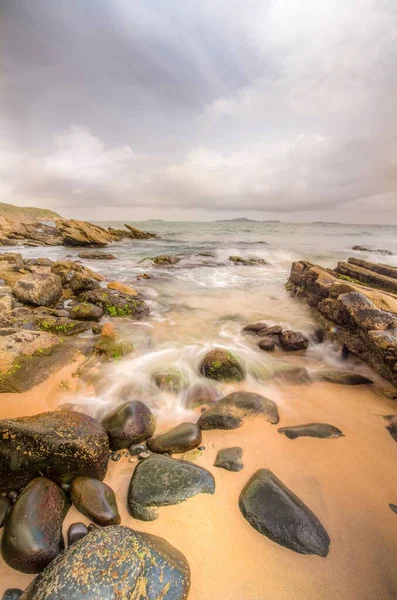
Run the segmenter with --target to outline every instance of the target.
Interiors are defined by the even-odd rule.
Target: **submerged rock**
[[[281,383],[292,384],[307,384],[311,382],[311,378],[306,368],[294,365],[289,365],[280,365],[276,370],[273,375],[272,379],[277,382]]]
[[[2,528],[4,524],[6,519],[7,513],[11,505],[9,499],[3,496],[0,496],[0,528]]]
[[[262,350],[267,351],[273,351],[275,348],[278,339],[273,336],[266,336],[262,338],[261,338],[258,343],[258,347]]]
[[[61,278],[56,275],[51,273],[47,275],[42,275],[38,274],[30,275],[20,278],[13,288],[13,293],[18,300],[25,304],[30,304],[40,306],[52,306],[58,301],[62,294]]]
[[[328,554],[330,541],[328,534],[314,513],[271,472],[267,469],[259,469],[250,479],[240,494],[239,507],[243,515],[255,529],[273,541],[281,545],[301,554],[315,554],[325,558]]]
[[[79,413],[62,411],[45,413],[33,416],[0,421],[0,491],[7,491],[21,488],[40,474],[61,484],[69,482],[77,476],[82,475],[103,479],[106,473],[109,454],[109,444],[106,432],[99,423],[87,415]]]
[[[89,531],[88,527],[85,524],[78,522],[71,524],[68,530],[67,535],[68,546],[72,545],[87,535],[88,535]]]
[[[134,531],[124,526],[112,526],[94,530],[60,555],[41,573],[37,576],[24,593],[21,600],[105,600],[127,599],[146,600],[187,600],[190,586],[190,570],[185,557],[163,539],[153,535]]]
[[[254,323],[246,325],[243,329],[243,332],[255,334],[259,334],[264,330],[268,329],[269,327],[267,323],[262,321],[260,322]]]
[[[206,377],[214,380],[223,381],[240,381],[244,379],[246,375],[244,367],[236,356],[229,351],[223,348],[215,348],[207,353],[200,364],[200,373]]]
[[[128,448],[132,445],[142,442],[153,436],[155,429],[155,419],[150,409],[141,401],[135,400],[123,404],[116,409],[101,422],[109,436],[111,450],[118,450]]]
[[[230,471],[237,472],[242,470],[244,465],[243,466],[242,458],[243,452],[241,447],[233,447],[220,450],[217,455],[214,466],[225,469]]]
[[[179,393],[183,387],[186,387],[187,383],[184,379],[182,373],[176,370],[169,369],[168,371],[153,374],[153,379],[159,389],[166,392],[173,393]]]
[[[265,260],[260,258],[252,257],[248,257],[244,258],[240,256],[229,256],[229,261],[230,261],[236,265],[241,266],[267,265],[269,265],[269,263]]]
[[[387,415],[383,416],[383,418],[386,423],[387,423],[386,428],[390,434],[393,439],[397,442],[397,415]]]
[[[73,503],[82,514],[99,525],[104,526],[119,524],[121,521],[114,492],[107,484],[89,477],[79,476],[71,482],[70,496]]]
[[[279,433],[283,434],[290,439],[296,439],[300,437],[311,437],[324,439],[331,438],[335,438],[344,436],[341,430],[332,425],[324,423],[309,423],[309,424],[287,427],[278,428]]]
[[[308,347],[309,341],[302,333],[288,330],[281,332],[279,339],[280,345],[284,350],[291,351],[305,350]]]
[[[210,385],[199,383],[192,386],[188,389],[184,398],[184,404],[186,408],[194,408],[206,404],[213,404],[218,398],[218,393],[216,389]]]
[[[64,548],[64,541],[62,535],[62,524],[70,505],[66,495],[55,483],[43,477],[39,477],[32,480],[23,491],[17,501],[11,509],[6,521],[1,541],[1,554],[6,563],[13,568],[26,573],[38,573],[54,559]]]
[[[345,385],[360,385],[371,384],[374,382],[372,380],[360,374],[351,371],[347,371],[335,369],[321,369],[313,375],[313,379],[319,381],[324,381],[330,383]]]
[[[155,453],[167,454],[182,453],[196,448],[201,444],[202,438],[201,429],[195,424],[186,422],[179,425],[164,433],[147,440],[147,446],[149,450]]]
[[[203,468],[191,463],[161,455],[153,455],[137,464],[129,486],[127,499],[129,513],[135,518],[147,521],[155,520],[159,514],[156,507],[177,504],[200,493],[214,494],[215,490],[215,482],[211,473]]]
[[[275,424],[279,422],[279,418],[277,406],[273,401],[258,394],[247,392],[235,392],[225,397],[214,406],[204,411],[197,422],[200,428],[205,430],[212,429],[234,429],[240,427],[246,418],[261,415],[270,423]]]

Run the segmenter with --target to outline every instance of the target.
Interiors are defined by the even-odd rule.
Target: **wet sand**
[[[397,406],[369,387],[352,387],[318,383],[308,386],[287,386],[280,388],[275,396],[280,411],[280,425],[274,426],[257,417],[235,431],[203,431],[203,440],[206,450],[196,463],[211,470],[216,480],[215,496],[199,495],[177,506],[160,508],[157,522],[145,523],[131,518],[126,511],[126,492],[134,466],[125,456],[118,462],[110,462],[106,481],[116,492],[123,525],[162,536],[184,553],[190,565],[192,584],[189,600],[263,600],[267,599],[342,600],[391,600],[397,598],[397,571],[395,565],[397,550],[397,517],[389,508],[389,502],[397,503],[396,445],[377,414],[397,414]],[[299,555],[270,541],[252,528],[241,515],[238,508],[239,493],[252,474],[261,467],[269,468],[314,511],[329,533],[331,542],[328,558]],[[77,368],[76,364],[64,368],[43,384],[24,394],[4,394],[0,396],[0,418],[29,415],[56,408],[64,395],[64,383]],[[327,440],[308,438],[290,440],[277,432],[278,427],[314,421],[327,422],[340,428],[346,434],[343,438]],[[236,445],[243,447],[244,470],[235,474],[212,466],[218,449]],[[0,594],[10,587],[25,587],[33,577],[10,569],[0,559]],[[66,516],[65,529],[75,521],[89,521],[73,507]]]

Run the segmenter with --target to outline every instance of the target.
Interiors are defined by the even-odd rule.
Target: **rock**
[[[273,336],[266,336],[262,338],[261,338],[258,343],[258,347],[262,350],[267,351],[271,351],[275,350],[276,342],[278,339]]]
[[[145,273],[137,275],[137,280],[144,279],[152,279],[153,277],[153,275]]]
[[[68,546],[72,545],[87,535],[88,535],[89,531],[86,525],[79,522],[71,524],[68,530],[67,535]]]
[[[233,262],[235,265],[242,266],[266,265],[270,265],[269,264],[266,260],[260,258],[250,257],[244,258],[240,256],[229,256],[229,261]]]
[[[141,401],[136,400],[127,402],[118,407],[101,422],[109,436],[111,450],[118,450],[128,448],[133,444],[137,444],[146,440],[154,434],[155,428],[155,419],[150,409]]]
[[[397,442],[397,415],[387,415],[383,417],[387,424],[386,428],[390,434],[393,439]]]
[[[54,262],[50,259],[45,257],[38,257],[40,258],[25,259],[24,263],[25,265],[34,266],[39,266],[50,267],[53,263]]]
[[[258,394],[247,392],[235,392],[225,397],[214,406],[204,411],[197,422],[200,428],[205,430],[214,429],[234,429],[240,427],[247,418],[259,415],[263,416],[268,422],[275,424],[279,422],[279,417],[276,404],[272,401]]]
[[[118,599],[155,600],[187,600],[190,586],[190,573],[188,563],[182,554],[163,539],[153,535],[134,531],[124,526],[111,526],[101,529],[96,529],[57,557],[41,574],[37,576],[24,593],[20,600],[114,600]]]
[[[390,255],[394,254],[391,251],[383,249],[372,249],[364,246],[356,245],[351,248],[356,251],[371,252],[381,254]]]
[[[39,313],[34,315],[32,321],[36,329],[52,333],[57,335],[66,336],[77,335],[91,328],[91,322],[83,320],[76,320],[63,317],[57,317]]]
[[[129,486],[127,499],[129,514],[135,518],[147,521],[155,520],[159,514],[156,507],[177,504],[200,493],[214,494],[215,490],[215,480],[210,472],[194,464],[161,455],[151,455],[150,457],[138,463],[134,472]]]
[[[15,588],[11,588],[7,590],[6,590],[2,598],[2,600],[16,600],[20,599],[23,593],[23,591]]]
[[[72,481],[70,493],[72,502],[81,513],[91,520],[101,526],[116,525],[121,521],[114,492],[108,485],[93,478],[83,476],[79,476]]]
[[[268,324],[262,321],[260,322],[254,323],[246,325],[243,329],[243,332],[249,333],[258,334],[264,330],[269,328]]]
[[[294,365],[279,365],[273,375],[272,379],[278,383],[293,384],[307,384],[311,382],[311,378],[306,368]]]
[[[113,281],[107,284],[108,289],[114,290],[123,294],[131,296],[137,296],[138,292],[133,288],[127,285],[117,281]]]
[[[360,259],[353,258],[349,258],[348,263],[367,269],[376,273],[397,279],[397,267],[392,267],[394,266],[388,265],[380,264],[367,261]]]
[[[66,220],[58,219],[56,222],[56,226],[58,233],[62,237],[64,246],[90,246],[97,247],[106,245],[113,239],[110,233],[105,229],[97,225],[82,221],[74,220]]]
[[[309,423],[309,424],[287,427],[278,428],[279,433],[283,434],[290,439],[296,439],[300,437],[311,437],[324,439],[341,437],[344,435],[340,429],[332,425],[324,423]]]
[[[280,346],[281,346],[283,350],[290,351],[294,351],[303,350],[308,347],[309,341],[302,333],[286,330],[281,333],[279,337]]]
[[[186,387],[187,383],[184,379],[181,372],[176,370],[170,369],[168,371],[154,374],[153,379],[156,384],[158,388],[165,392],[174,393],[179,393],[183,387]]]
[[[106,278],[98,273],[84,266],[80,262],[76,262],[69,260],[61,260],[57,261],[51,265],[51,272],[61,277],[62,283],[63,286],[68,285],[73,277],[76,273],[80,274],[84,278],[91,279],[95,281],[102,281]]]
[[[105,323],[101,331],[101,336],[96,341],[94,345],[94,352],[106,360],[118,360],[134,351],[134,345],[128,341],[120,340],[117,332],[111,323]]]
[[[77,295],[82,293],[100,289],[97,281],[81,273],[76,272],[70,280],[69,284],[71,289],[73,293]]]
[[[13,305],[12,296],[10,295],[4,295],[0,297],[0,312],[5,312],[9,313],[12,311]]]
[[[220,450],[217,455],[214,466],[235,472],[241,471],[243,468],[242,456],[243,452],[241,447],[232,447]]]
[[[372,380],[358,373],[336,369],[331,369],[325,368],[317,371],[313,374],[313,379],[316,381],[324,381],[337,384],[344,385],[352,385],[373,384]]]
[[[138,455],[147,451],[147,448],[145,444],[132,444],[129,448],[129,452],[131,456],[138,456]]]
[[[250,479],[240,494],[239,507],[243,515],[255,529],[273,541],[281,545],[301,554],[315,554],[325,558],[328,554],[330,541],[328,534],[320,522],[311,510],[294,494],[268,469],[259,469]]]
[[[44,275],[35,274],[23,277],[13,286],[13,293],[18,300],[23,303],[41,306],[49,306],[53,305],[58,301],[62,294],[61,278],[54,274]]]
[[[162,434],[160,434],[147,440],[147,446],[151,452],[163,454],[174,454],[186,452],[198,447],[201,443],[202,439],[201,429],[195,424],[186,422],[181,424]]]
[[[208,378],[219,381],[242,381],[246,377],[245,369],[237,357],[227,350],[223,348],[215,348],[207,353],[204,357],[199,368],[201,374]]]
[[[69,308],[68,310],[70,318],[73,319],[85,321],[99,321],[102,317],[104,313],[102,308],[93,304],[85,303],[77,303]]]
[[[87,250],[80,252],[78,255],[79,258],[91,260],[110,260],[117,259],[115,258],[117,257],[110,253],[106,253],[99,250]]]
[[[154,266],[172,266],[180,262],[181,258],[176,256],[165,255],[161,255],[155,257],[151,259]]]
[[[184,404],[186,408],[194,408],[201,405],[205,404],[210,405],[215,403],[219,396],[217,390],[213,387],[207,384],[197,383],[190,387],[187,391],[184,398]]]
[[[393,504],[389,504],[390,509],[395,513],[397,514],[397,505]]]
[[[0,496],[0,528],[2,528],[4,524],[6,519],[7,513],[11,505],[9,499],[3,496]]]
[[[62,524],[70,505],[66,495],[56,484],[44,477],[39,477],[32,480],[26,487],[11,509],[6,521],[1,541],[1,554],[6,563],[11,567],[25,573],[38,573],[54,559],[64,548],[64,541],[62,535]]]
[[[0,491],[7,491],[23,487],[33,478],[41,474],[60,484],[69,482],[79,475],[103,479],[106,473],[109,454],[108,438],[106,432],[99,423],[87,415],[79,413],[62,411],[44,413],[30,417],[0,420]]]
[[[371,269],[356,265],[350,262],[339,262],[335,270],[339,274],[354,280],[354,281],[380,289],[395,294],[397,293],[397,278],[381,274],[376,272]]]
[[[380,310],[364,294],[357,292],[349,292],[351,293],[342,294],[338,297],[338,301],[348,315],[352,323],[363,329],[370,330],[382,330],[397,327],[397,315],[392,313]]]
[[[141,319],[149,314],[149,308],[144,301],[140,298],[118,292],[114,290],[96,289],[97,290],[87,291],[80,295],[80,300],[101,306],[106,314],[112,317],[131,317],[137,319]]]
[[[130,237],[133,239],[143,239],[158,238],[157,234],[140,230],[139,229],[128,224],[125,224],[125,226],[128,230],[128,237]]]

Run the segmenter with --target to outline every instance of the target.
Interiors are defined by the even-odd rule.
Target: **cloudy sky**
[[[364,223],[397,223],[397,0],[97,0],[0,0],[0,201],[52,208],[65,216],[99,220],[163,218],[173,220],[208,220],[241,216],[288,221],[331,220]]]

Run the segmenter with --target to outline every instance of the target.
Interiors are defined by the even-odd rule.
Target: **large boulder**
[[[118,407],[106,417],[103,419],[102,424],[109,436],[110,446],[112,450],[118,450],[128,448],[132,445],[145,441],[153,435],[155,430],[155,419],[150,409],[141,401],[136,400],[127,402]]]
[[[79,413],[62,411],[43,413],[35,416],[0,420],[0,492],[23,488],[32,478],[42,475],[59,483],[68,483],[77,476],[84,475],[102,480],[106,473],[109,455],[109,444],[106,432],[99,423],[87,415]]]
[[[225,397],[214,406],[203,412],[198,421],[199,427],[204,430],[215,429],[234,429],[240,427],[246,419],[255,416],[260,415],[273,424],[279,423],[279,416],[277,406],[273,401],[258,394],[247,392],[235,392]]]
[[[70,492],[71,500],[78,510],[88,518],[101,526],[115,525],[120,523],[120,517],[114,492],[108,485],[94,478],[82,476],[79,476],[71,481]]]
[[[143,318],[149,314],[149,308],[145,302],[140,298],[112,290],[102,288],[93,290],[86,291],[80,294],[80,301],[87,302],[99,306],[103,309],[106,314],[112,317],[131,317],[137,319]]]
[[[311,437],[324,439],[341,437],[344,435],[341,430],[334,426],[326,423],[310,423],[308,424],[300,425],[296,426],[284,427],[278,429],[279,433],[284,434],[288,438],[293,440],[302,437]]]
[[[99,226],[84,221],[72,220],[64,220],[58,219],[56,222],[56,227],[58,232],[62,237],[64,245],[69,246],[85,246],[100,247],[106,245],[113,240],[109,231]]]
[[[215,348],[207,353],[204,357],[199,368],[201,374],[210,379],[221,381],[240,381],[244,379],[246,375],[244,367],[238,358],[232,353],[226,349],[222,348]]]
[[[215,490],[215,482],[211,473],[195,464],[161,455],[152,455],[140,462],[136,467],[129,486],[127,500],[129,513],[135,518],[147,521],[155,520],[158,515],[157,507],[177,504],[191,497],[201,493],[213,494]]]
[[[61,278],[53,273],[46,275],[35,274],[23,277],[13,286],[13,293],[18,300],[23,303],[40,306],[52,306],[60,299],[62,292]]]
[[[155,600],[187,600],[190,586],[190,570],[185,557],[163,539],[153,535],[134,531],[129,528],[115,525],[93,531],[70,547],[55,559],[30,585],[20,600],[112,600],[120,599]]]
[[[38,573],[52,561],[64,548],[64,542],[62,534],[62,524],[70,505],[68,498],[61,488],[45,477],[39,477],[32,480],[26,487],[8,514],[1,540],[1,554],[6,563],[13,568],[26,573]]]
[[[239,507],[243,515],[255,529],[275,542],[281,545],[301,554],[315,554],[325,558],[328,554],[330,541],[328,534],[314,513],[268,469],[259,469],[250,479],[240,494]]]
[[[165,454],[183,453],[198,447],[201,443],[202,439],[201,429],[196,424],[185,422],[187,423],[182,423],[168,431],[147,440],[147,446],[149,450],[156,453]]]

